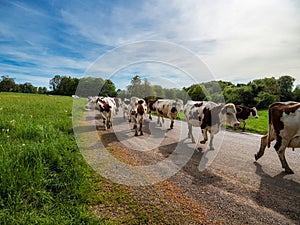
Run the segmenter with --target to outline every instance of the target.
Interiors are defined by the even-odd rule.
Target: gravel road
[[[107,131],[102,131],[102,121],[96,121],[98,131],[105,146],[117,146],[123,148],[130,149],[130,155],[135,161],[135,165],[153,165],[165,159],[171,159],[178,167],[178,171],[166,179],[188,198],[198,203],[204,210],[213,223],[230,224],[300,224],[300,155],[298,150],[287,149],[286,153],[287,161],[296,174],[288,175],[283,172],[277,154],[273,148],[267,149],[263,157],[255,163],[254,154],[258,151],[260,144],[260,135],[222,130],[214,139],[215,150],[207,150],[205,145],[199,144],[200,133],[199,128],[194,128],[193,132],[198,144],[193,143],[187,137],[187,126],[185,122],[176,121],[174,130],[167,129],[170,123],[166,118],[162,128],[157,125],[155,119],[150,122],[147,118],[144,125],[144,135],[135,137],[131,125],[119,115],[113,119],[113,128]]]

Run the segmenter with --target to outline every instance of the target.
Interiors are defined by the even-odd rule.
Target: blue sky
[[[74,77],[81,77],[89,75],[98,76],[112,79],[118,88],[124,88],[128,85],[133,74],[137,74],[153,83],[168,87],[177,87],[189,86],[195,81],[199,82],[213,79],[244,83],[254,79],[273,76],[277,78],[283,75],[290,75],[297,79],[295,83],[300,85],[300,5],[298,0],[247,0],[243,1],[229,0],[216,0],[212,1],[204,0],[160,0],[138,1],[123,0],[115,1],[100,0],[82,1],[63,1],[59,0],[39,1],[28,1],[0,0],[0,75],[7,75],[12,78],[18,83],[30,82],[36,86],[44,86],[49,87],[49,80],[57,74]],[[192,53],[206,69],[197,73],[197,66],[186,52]],[[174,50],[166,50],[163,45],[174,46]],[[146,44],[142,47],[137,47],[136,43]],[[153,60],[152,54],[161,55]],[[102,67],[96,70],[96,65]],[[112,66],[118,63],[118,67]]]

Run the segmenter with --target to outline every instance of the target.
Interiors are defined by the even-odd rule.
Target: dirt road
[[[135,137],[130,124],[120,116],[115,116],[113,123],[113,129],[106,131],[102,131],[102,121],[97,121],[97,127],[100,131],[105,147],[112,143],[125,148],[132,149],[131,153],[136,161],[136,165],[153,165],[164,159],[170,159],[177,167],[173,175],[166,179],[188,197],[199,203],[213,221],[217,221],[224,224],[300,224],[300,155],[298,149],[294,151],[287,149],[286,153],[287,161],[296,174],[288,175],[283,172],[278,157],[273,148],[267,149],[264,156],[256,163],[253,155],[258,151],[260,143],[260,135],[223,131],[218,134],[214,142],[215,151],[206,150],[206,146],[192,143],[187,137],[187,126],[185,122],[176,121],[174,130],[168,130],[169,122],[166,118],[163,127],[159,127],[155,120],[151,121],[147,119],[144,125],[144,135]],[[193,132],[198,142],[201,137],[199,128],[194,128]],[[161,175],[166,172],[162,170]]]

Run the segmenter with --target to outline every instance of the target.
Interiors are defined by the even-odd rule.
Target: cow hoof
[[[135,132],[135,136],[138,136],[137,132],[136,134]]]
[[[257,161],[259,159],[258,154],[255,154],[255,160]]]
[[[141,136],[143,136],[143,133],[140,133]]]
[[[294,172],[290,169],[285,169],[285,173],[290,174],[294,174]]]
[[[205,144],[207,142],[204,140],[199,142],[202,144]]]

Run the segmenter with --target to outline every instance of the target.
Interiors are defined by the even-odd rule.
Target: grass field
[[[63,97],[23,94],[0,93],[0,197],[0,224],[87,224],[96,223],[97,219],[87,208],[87,203],[92,200],[93,191],[91,191],[92,181],[92,174],[89,168],[84,162],[79,152],[73,135],[71,111],[72,107],[72,99],[68,97]]]
[[[103,224],[138,224],[150,222],[157,223],[166,222],[172,217],[167,205],[157,209],[154,204],[149,208],[145,207],[143,202],[138,196],[132,197],[128,192],[128,187],[111,183],[93,172],[83,159],[77,147],[72,128],[72,109],[73,99],[69,97],[8,93],[0,93],[0,224]],[[261,111],[259,120],[247,120],[247,131],[265,133],[267,126],[266,119],[267,115],[266,111]],[[108,210],[117,207],[123,212],[128,212],[116,217],[109,216],[105,212],[97,216],[89,209],[97,204],[105,205]]]

